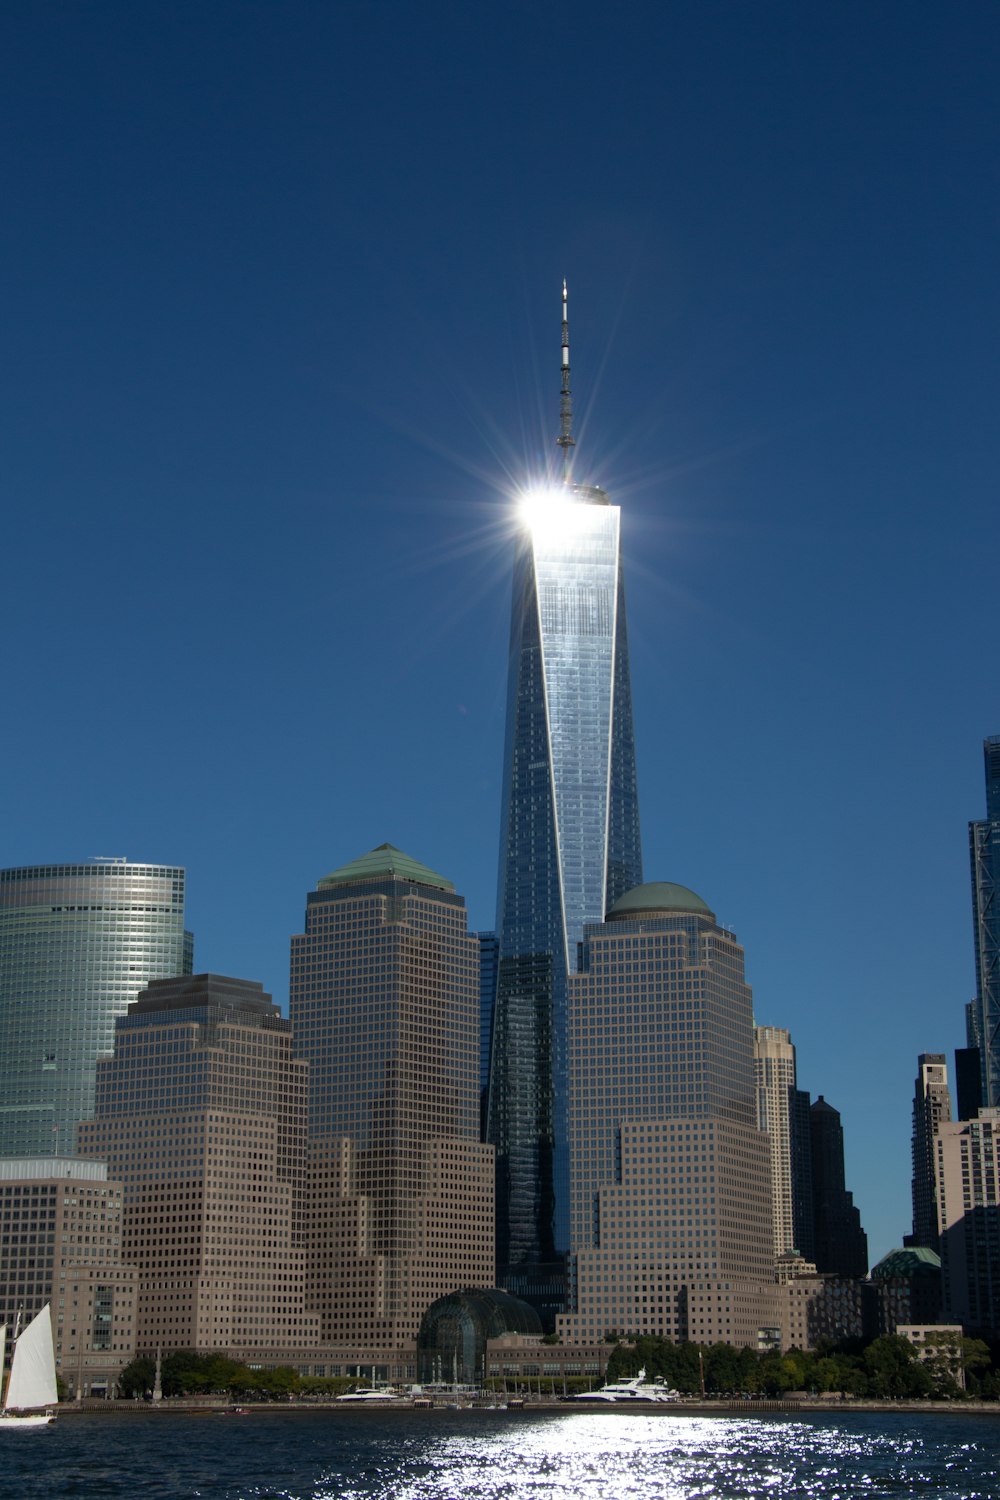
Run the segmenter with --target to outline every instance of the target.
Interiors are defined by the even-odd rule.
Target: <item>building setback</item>
[[[148,1353],[161,1349],[226,1350],[251,1359],[257,1351],[306,1349],[318,1343],[319,1318],[307,1312],[303,1232],[299,1217],[305,1158],[307,1064],[293,1058],[291,1028],[259,984],[211,974],[153,982],[117,1023],[114,1055],[98,1063],[94,1118],[79,1126],[80,1153],[108,1161],[112,1174],[125,1185],[124,1252],[139,1272],[138,1351]]]
[[[414,1346],[422,1315],[438,1297],[465,1286],[491,1287],[494,1273],[493,1152],[479,1140],[479,942],[467,929],[465,904],[450,882],[387,844],[327,876],[307,898],[306,933],[292,938],[290,1008],[298,1053],[310,1063],[308,1240],[310,1279],[322,1321],[322,1341],[394,1350]]]
[[[96,1060],[113,1047],[115,1021],[149,980],[192,972],[192,938],[184,929],[184,869],[110,860],[76,865],[29,866],[0,871],[0,1055],[3,1059],[4,1083],[0,1099],[0,1156],[50,1155],[74,1151],[77,1124],[93,1112]]]
[[[56,1368],[72,1396],[109,1395],[120,1372],[136,1353],[137,1269],[123,1261],[123,1202],[121,1182],[109,1180],[105,1163],[49,1156],[0,1160],[0,1322],[12,1331],[19,1317],[22,1328],[47,1304],[51,1307]],[[12,1342],[8,1338],[6,1362],[9,1368]]]
[[[522,496],[514,567],[497,911],[498,968],[486,1137],[496,1147],[498,1274],[501,1286],[534,1304],[548,1326],[566,1299],[565,1257],[570,1237],[568,1130],[567,988],[587,922],[599,921],[617,898],[642,880],[642,871],[619,510],[601,488],[572,482],[569,459],[574,444],[570,428],[568,329],[563,289],[563,475]]]
[[[627,892],[612,908],[605,923],[586,927],[582,970],[569,981],[570,1145],[574,1308],[556,1321],[566,1342],[587,1343],[611,1333],[652,1334],[670,1339],[757,1346],[758,1337],[779,1325],[772,1233],[769,1142],[756,1123],[751,991],[744,981],[743,949],[698,896],[681,886],[656,882]]]

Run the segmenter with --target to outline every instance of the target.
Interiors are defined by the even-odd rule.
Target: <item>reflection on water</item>
[[[970,1488],[970,1459],[975,1462],[976,1442],[936,1441],[933,1422],[894,1431],[853,1431],[850,1424],[649,1415],[580,1414],[487,1433],[451,1433],[422,1446],[420,1455],[371,1487],[372,1474],[352,1485],[342,1472],[322,1479],[315,1500],[370,1500],[375,1494],[393,1500],[451,1500],[457,1496],[497,1500],[589,1500],[733,1500],[763,1496],[833,1500],[874,1494],[997,1500],[990,1467],[990,1488]],[[981,1430],[981,1438],[996,1438],[996,1428]]]
[[[1000,1492],[1000,1417],[830,1415],[811,1420],[620,1413],[543,1414],[484,1412],[449,1413],[368,1411],[325,1413],[262,1412],[237,1421],[166,1413],[64,1418],[54,1427],[0,1442],[1,1492],[27,1500],[71,1496],[84,1500],[140,1494],[148,1500],[752,1500],[858,1500],[862,1497],[916,1497],[920,1500],[996,1500]]]

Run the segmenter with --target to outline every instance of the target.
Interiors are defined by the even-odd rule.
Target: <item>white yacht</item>
[[[365,1389],[341,1394],[335,1398],[337,1402],[367,1405],[375,1405],[391,1403],[398,1403],[404,1398],[395,1390],[383,1388]]]
[[[637,1376],[608,1384],[594,1391],[577,1394],[570,1399],[621,1404],[660,1404],[677,1402],[680,1394],[659,1381],[647,1381],[645,1368],[641,1368]]]

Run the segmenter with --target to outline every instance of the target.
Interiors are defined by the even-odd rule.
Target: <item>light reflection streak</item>
[[[912,1435],[848,1431],[839,1425],[778,1420],[615,1413],[506,1421],[486,1429],[470,1414],[475,1430],[427,1436],[413,1460],[375,1477],[371,1470],[346,1490],[333,1475],[311,1494],[310,1500],[512,1500],[748,1500],[761,1496],[780,1496],[782,1500],[856,1500],[872,1494],[920,1495],[925,1500],[984,1500],[988,1492],[952,1487],[948,1475],[962,1449],[936,1454]]]

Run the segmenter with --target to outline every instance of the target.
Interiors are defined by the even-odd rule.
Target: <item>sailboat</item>
[[[55,1420],[54,1411],[38,1409],[54,1407],[58,1401],[50,1310],[47,1303],[15,1341],[11,1371],[0,1419],[0,1430],[27,1429],[48,1425]],[[2,1371],[6,1324],[0,1327],[0,1371]]]

